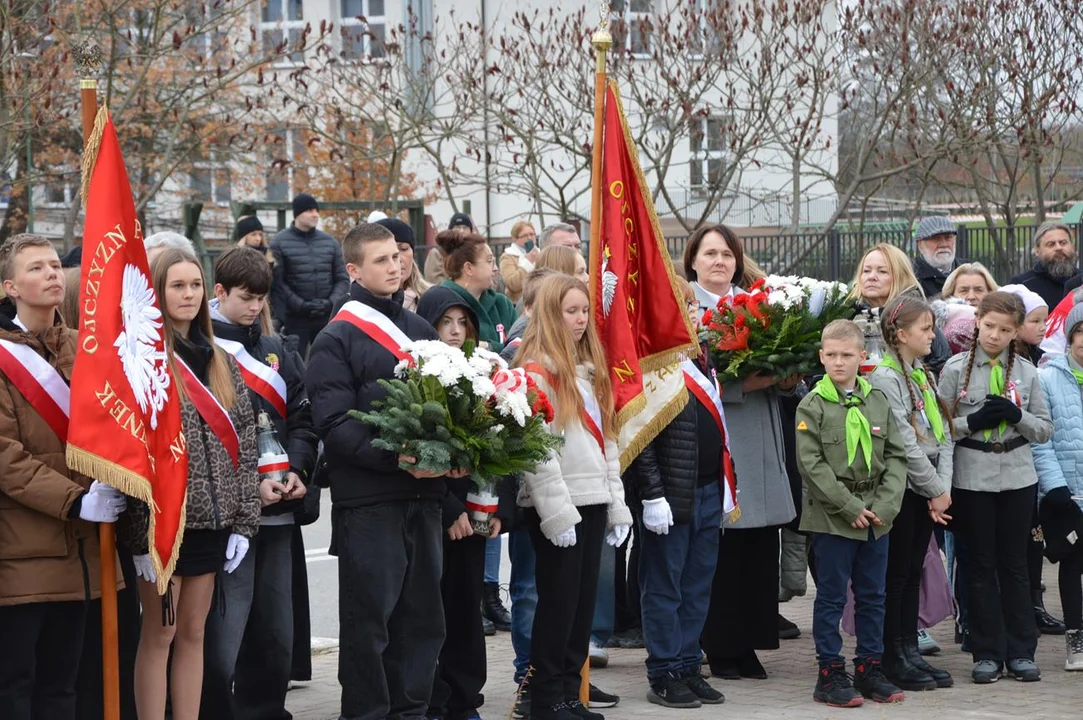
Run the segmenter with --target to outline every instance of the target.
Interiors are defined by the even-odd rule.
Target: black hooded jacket
[[[306,375],[306,386],[311,404],[314,428],[323,441],[333,503],[338,507],[355,507],[393,501],[417,499],[441,501],[446,491],[443,479],[417,479],[399,468],[397,456],[391,452],[373,448],[374,428],[347,416],[350,410],[370,411],[374,401],[383,399],[387,394],[377,380],[392,379],[398,359],[375,340],[349,322],[334,321],[322,330],[312,345]],[[401,299],[377,297],[355,282],[350,287],[350,299],[362,302],[387,317],[412,340],[435,340],[438,336],[432,326],[414,313],[402,307]]]
[[[267,413],[273,424],[278,439],[285,449],[289,459],[291,470],[299,475],[307,484],[315,466],[318,440],[313,427],[311,408],[304,383],[304,364],[297,352],[286,348],[281,337],[262,334],[259,322],[246,326],[229,323],[212,306],[212,325],[216,337],[241,343],[250,356],[278,372],[287,387],[287,417],[283,418],[270,402],[249,388],[249,395],[257,420],[261,410]],[[303,499],[278,502],[263,509],[262,515],[278,515],[301,510]]]
[[[441,317],[452,307],[459,307],[464,309],[471,322],[476,336],[478,325],[478,318],[476,314],[462,298],[459,294],[448,288],[440,286],[434,286],[424,293],[419,300],[416,313],[436,328]]]

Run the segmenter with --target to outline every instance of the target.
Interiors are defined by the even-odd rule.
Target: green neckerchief
[[[859,408],[863,398],[867,397],[872,387],[864,378],[858,377],[855,396],[848,397],[845,402],[840,400],[838,389],[826,374],[811,390],[830,403],[843,404],[848,408],[845,425],[845,434],[847,449],[848,465],[853,465],[858,449],[860,446],[870,477],[872,473],[872,439],[870,423]]]
[[[989,390],[992,395],[999,396],[1003,396],[1005,385],[1005,381],[1004,370],[999,358],[993,358],[989,360],[990,370]],[[1002,420],[998,427],[999,433],[1002,437],[1007,428],[1007,422]],[[984,432],[985,441],[988,442],[992,434],[992,429],[986,429]]]
[[[934,436],[938,443],[943,444],[946,438],[943,421],[937,400],[925,371],[917,366],[911,370],[909,377],[918,387],[922,395],[923,411]],[[890,353],[885,355],[880,365],[894,370],[905,376],[903,369],[895,358]]]

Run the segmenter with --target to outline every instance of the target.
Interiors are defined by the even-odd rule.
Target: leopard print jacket
[[[256,422],[247,389],[233,358],[228,358],[237,400],[228,414],[240,438],[239,467],[235,468],[226,448],[201,417],[193,404],[186,399],[182,402],[182,426],[187,443],[189,468],[186,502],[185,530],[210,530],[225,529],[248,538],[253,538],[259,529],[261,508],[257,462]],[[129,498],[127,514],[118,529],[123,540],[134,555],[147,554],[149,517],[147,504]]]

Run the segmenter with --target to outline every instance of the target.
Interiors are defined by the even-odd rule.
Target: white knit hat
[[[1028,288],[1020,284],[1000,286],[1000,291],[1015,294],[1021,299],[1024,305],[1026,315],[1039,308],[1044,308],[1048,309],[1048,305],[1042,297]]]

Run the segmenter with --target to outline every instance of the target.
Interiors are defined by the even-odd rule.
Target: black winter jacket
[[[689,524],[693,518],[695,497],[699,482],[700,452],[715,452],[721,454],[721,443],[715,448],[700,448],[699,424],[700,420],[699,400],[689,391],[687,405],[632,462],[625,474],[625,484],[631,488],[635,503],[665,497],[669,504],[676,524]]]
[[[277,371],[284,380],[287,390],[287,418],[283,418],[267,400],[250,389],[248,393],[252,403],[254,415],[258,419],[260,411],[266,411],[273,424],[279,441],[285,449],[290,461],[290,469],[299,475],[307,486],[315,466],[318,441],[312,423],[311,408],[304,383],[304,364],[297,352],[286,348],[280,337],[263,335],[258,321],[247,327],[230,323],[217,312],[217,300],[211,301],[212,325],[216,337],[241,343],[252,357]],[[302,509],[303,499],[278,502],[262,509],[265,516],[296,512]]]
[[[328,321],[334,299],[347,294],[349,282],[341,246],[335,238],[317,229],[304,232],[292,226],[280,232],[272,239],[270,247],[275,259],[275,281],[272,289],[274,315],[279,322],[288,326],[288,319],[319,320]]]
[[[373,402],[384,398],[386,393],[377,381],[381,379],[391,379],[398,359],[376,341],[348,322],[330,322],[320,333],[312,345],[306,376],[306,385],[312,408],[313,424],[324,445],[333,503],[338,507],[355,507],[389,501],[416,499],[442,501],[446,491],[443,479],[418,479],[398,468],[397,455],[371,447],[375,434],[374,428],[346,416],[350,410],[372,410]],[[385,315],[412,340],[432,340],[438,337],[431,325],[412,312],[404,309],[400,299],[377,297],[357,283],[350,285],[350,299],[362,302]]]
[[[1033,268],[1012,278],[1009,284],[1021,284],[1042,297],[1051,312],[1063,298],[1073,290],[1083,284],[1083,273],[1077,273],[1067,280],[1059,280],[1051,277],[1042,263],[1038,261]]]
[[[920,253],[913,261],[913,270],[925,296],[929,300],[939,297],[942,293],[944,284],[948,276],[953,271],[961,264],[969,261],[957,259],[953,262],[951,269],[945,272],[929,264]]]

